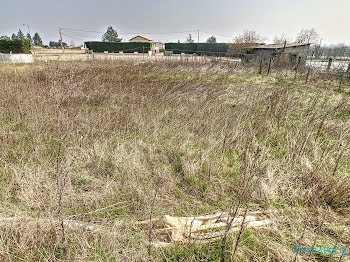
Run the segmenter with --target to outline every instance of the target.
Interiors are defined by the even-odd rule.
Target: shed
[[[261,44],[247,48],[246,53],[250,59],[259,58],[268,59],[281,56],[282,55],[287,55],[290,62],[295,63],[299,60],[301,64],[305,64],[310,45],[310,43],[293,43],[291,44],[275,44],[263,45]]]

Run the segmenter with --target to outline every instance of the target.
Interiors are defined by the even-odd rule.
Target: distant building
[[[139,35],[130,39],[129,42],[147,42],[152,43],[152,51],[154,51],[158,54],[161,49],[164,49],[164,44],[160,42],[157,42],[143,36]]]
[[[147,42],[151,43],[154,41],[143,36],[137,35],[139,36],[134,37],[129,40],[129,42]]]
[[[298,60],[301,64],[305,64],[307,57],[310,45],[310,43],[295,43],[291,44],[273,44],[267,45],[261,44],[247,48],[245,54],[245,61],[250,59],[254,60],[263,58],[264,59],[268,59],[282,56],[287,57],[291,63],[298,63]]]

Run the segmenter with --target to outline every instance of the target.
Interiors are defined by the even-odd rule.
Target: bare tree
[[[244,33],[234,38],[234,43],[257,43],[263,41],[263,39],[256,31],[252,30],[245,30]]]
[[[299,33],[296,40],[297,43],[311,43],[315,42],[319,39],[319,35],[315,29],[313,28],[309,29],[302,29]]]
[[[228,53],[233,54],[242,54],[248,48],[258,44],[258,43],[262,42],[264,38],[261,37],[256,31],[250,30],[245,30],[244,33],[234,38],[233,43],[229,45]]]
[[[287,35],[283,34],[279,35],[277,35],[275,36],[273,41],[275,45],[276,44],[282,44],[286,42],[289,43],[291,42],[291,40]]]

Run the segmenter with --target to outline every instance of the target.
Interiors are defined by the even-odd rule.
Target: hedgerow
[[[182,54],[180,53],[191,54],[196,53],[197,55],[218,56],[226,56],[229,44],[225,43],[166,43],[165,46],[165,50],[169,51],[173,51],[174,54]]]
[[[7,39],[1,39],[0,42],[0,52],[3,53],[17,53],[30,54],[31,52],[31,44],[30,40],[24,39],[13,39],[15,40]]]
[[[152,49],[152,43],[142,42],[107,42],[93,41],[89,41],[84,43],[89,50],[93,50],[95,52],[106,52],[104,51],[113,52],[117,52],[132,53],[137,52],[142,53],[146,53]]]

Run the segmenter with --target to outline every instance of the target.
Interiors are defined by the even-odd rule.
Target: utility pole
[[[31,36],[30,29],[29,25],[23,24],[23,26],[26,26],[28,30],[29,35]],[[33,39],[31,45],[32,49],[32,53],[35,54],[34,52],[33,41]]]
[[[29,36],[30,34],[30,29],[29,25],[23,24],[23,26],[26,26],[28,30]]]
[[[199,43],[199,30],[197,30],[198,34],[198,42],[196,43]]]
[[[65,53],[63,44],[62,33],[62,28],[59,28],[59,32],[60,38],[61,46],[63,53]]]
[[[320,38],[319,46],[318,47],[316,46],[317,49],[316,50],[317,52],[315,56],[318,55],[320,55],[321,49],[322,38]]]

